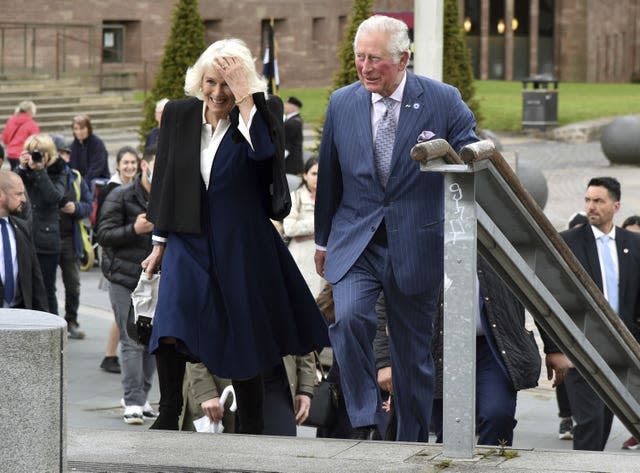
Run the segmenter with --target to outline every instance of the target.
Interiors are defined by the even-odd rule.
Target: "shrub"
[[[198,0],[179,0],[173,11],[170,34],[164,47],[164,51],[160,66],[155,76],[153,85],[144,102],[143,119],[141,123],[139,132],[142,146],[149,131],[157,125],[155,119],[155,105],[157,101],[163,98],[175,99],[184,97],[184,82],[186,71],[197,59],[206,47],[203,22],[198,12]]]

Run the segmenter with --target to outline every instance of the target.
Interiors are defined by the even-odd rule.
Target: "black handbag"
[[[127,335],[133,340],[143,345],[148,346],[150,340],[152,329],[152,319],[144,316],[139,316],[136,322],[133,302],[130,306],[126,325]]]
[[[314,393],[308,417],[303,424],[307,426],[318,427],[331,427],[335,422],[336,414],[338,407],[338,390],[335,384],[331,383],[327,378],[319,358],[318,353],[314,351],[314,356],[317,368],[320,372],[321,378],[319,382],[314,389]]]
[[[131,295],[131,302],[126,325],[127,335],[133,340],[143,345],[148,345],[150,340],[152,330],[153,318],[157,302],[157,295],[159,284],[160,272],[156,271],[151,279],[148,279],[144,270],[143,270],[137,285]]]

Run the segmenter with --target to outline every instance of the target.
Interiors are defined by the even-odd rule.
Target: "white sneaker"
[[[146,419],[156,419],[158,416],[158,414],[153,408],[147,400],[145,404],[142,409],[143,409],[143,417]]]
[[[135,425],[142,425],[144,422],[143,411],[142,406],[126,406],[124,412],[123,419],[125,423]]]
[[[144,401],[146,402],[142,408],[142,413],[144,418],[147,419],[155,419],[158,417],[158,413],[155,411],[148,401]],[[126,408],[125,402],[123,398],[121,398],[120,403],[123,408]]]

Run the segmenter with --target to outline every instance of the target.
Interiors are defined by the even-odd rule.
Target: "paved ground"
[[[149,423],[142,426],[125,425],[122,420],[122,410],[118,404],[122,394],[119,375],[103,372],[98,366],[103,356],[108,331],[112,318],[107,293],[98,289],[100,274],[96,268],[83,274],[82,303],[79,319],[82,327],[87,333],[87,338],[81,341],[69,340],[67,347],[68,404],[67,409],[67,420],[69,428],[120,429],[128,431],[139,431],[148,429]],[[520,392],[518,400],[517,416],[518,424],[515,432],[514,447],[528,449],[571,449],[571,442],[557,439],[558,418],[554,391],[542,374],[539,387]],[[616,419],[606,451],[624,452],[619,448],[628,435],[623,425]],[[150,398],[151,404],[156,404],[159,398],[156,379]],[[299,436],[313,436],[313,429],[302,428]],[[640,472],[640,451],[638,457],[638,466]]]
[[[138,426],[125,425],[121,419],[122,411],[119,405],[121,394],[119,376],[101,371],[98,366],[104,354],[107,332],[112,319],[107,293],[99,289],[100,272],[96,268],[82,275],[82,288],[80,322],[88,337],[81,341],[70,340],[67,351],[68,363],[68,426],[72,428],[121,429],[129,432],[148,429],[148,425]],[[598,175],[615,175],[622,183],[623,204],[617,223],[629,214],[640,213],[640,195],[637,191],[640,180],[640,168],[628,166],[611,166],[600,150],[599,142],[575,145],[505,135],[502,140],[506,153],[517,153],[520,163],[529,162],[540,168],[546,177],[548,186],[548,201],[544,211],[557,229],[564,229],[571,214],[582,207],[584,189],[589,178]],[[514,447],[528,449],[571,449],[571,442],[557,439],[558,419],[554,393],[543,374],[538,388],[521,392],[519,396],[517,415],[518,421],[514,443]],[[624,427],[616,420],[606,451],[624,452],[619,448],[628,435]],[[149,400],[154,404],[159,399],[155,385]],[[305,428],[299,435],[308,437],[314,433]],[[640,472],[640,453],[628,452],[637,456]],[[58,292],[62,308],[63,290]]]
[[[544,211],[551,223],[559,230],[565,229],[570,216],[583,207],[583,197],[589,178],[599,176],[612,176],[620,180],[622,189],[621,208],[615,221],[619,226],[626,217],[636,214],[640,215],[640,194],[637,190],[640,184],[640,168],[636,166],[622,165],[611,165],[602,152],[599,141],[582,144],[559,143],[554,141],[534,140],[521,137],[503,137],[502,141],[506,152],[516,152],[519,160],[532,164],[541,169],[547,181],[549,196]]]

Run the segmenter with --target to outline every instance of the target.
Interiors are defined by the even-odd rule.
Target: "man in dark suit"
[[[284,125],[285,145],[285,170],[287,174],[300,175],[303,171],[304,164],[303,155],[303,120],[300,114],[300,110],[302,107],[302,102],[295,97],[289,97],[287,101],[284,105],[285,117]]]
[[[355,64],[360,81],[332,93],[326,114],[320,150],[318,187],[315,210],[316,265],[318,273],[333,285],[337,321],[330,326],[330,336],[341,372],[342,386],[350,419],[360,438],[370,436],[375,426],[383,424],[372,344],[376,329],[375,303],[382,289],[387,301],[394,390],[398,421],[398,441],[427,440],[434,387],[434,364],[430,353],[432,328],[443,271],[443,180],[440,174],[420,172],[418,163],[411,160],[410,151],[420,135],[446,139],[457,150],[477,140],[473,115],[455,88],[437,81],[417,76],[406,70],[410,55],[408,29],[402,21],[383,16],[372,16],[360,25],[354,42]]]
[[[589,180],[585,196],[585,209],[589,224],[563,232],[561,235],[576,257],[603,293],[607,300],[637,339],[639,334],[640,306],[640,237],[636,234],[614,225],[613,218],[620,208],[620,183],[614,177],[599,177]],[[611,428],[613,416],[611,411],[573,366],[566,356],[547,346],[547,365],[562,375],[565,371],[564,380],[575,423],[573,437],[573,448],[577,450],[589,450],[602,451],[606,444]]]
[[[21,212],[27,200],[24,185],[21,178],[15,173],[8,171],[0,171],[0,219],[3,227],[0,260],[2,264],[2,280],[0,284],[0,297],[5,308],[19,308],[48,311],[48,306],[45,289],[40,269],[27,222],[12,215]],[[5,247],[11,252],[11,267],[13,274],[7,274],[7,269],[9,265],[5,259]],[[6,230],[9,246],[7,246],[4,240]],[[7,285],[7,277],[12,279],[11,283]]]

